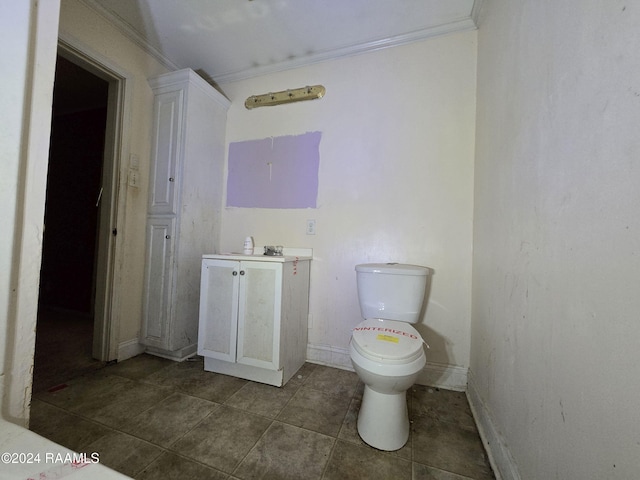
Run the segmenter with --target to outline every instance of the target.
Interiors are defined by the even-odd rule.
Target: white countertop
[[[239,260],[242,261],[256,261],[281,262],[279,263],[307,260],[311,260],[313,250],[310,248],[304,248],[284,247],[282,256],[263,255],[264,247],[254,247],[255,254],[251,255],[246,255],[239,252],[234,252],[214,254],[204,254],[201,258],[206,259]]]

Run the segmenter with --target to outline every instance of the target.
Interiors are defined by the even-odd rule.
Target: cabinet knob
[[[237,276],[238,272],[237,271],[233,271],[232,274],[233,276]]]
[[[174,182],[174,178],[172,177],[170,177],[169,180],[169,182]]]
[[[171,236],[170,235],[166,235],[165,238],[166,240],[167,238],[167,240],[171,238]]]
[[[245,271],[241,270],[240,273],[240,275],[245,275]]]

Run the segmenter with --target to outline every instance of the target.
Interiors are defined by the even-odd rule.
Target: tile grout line
[[[267,433],[272,426],[274,422],[273,418],[268,426],[252,446],[237,464],[229,474],[230,476],[234,476],[236,472],[240,466],[256,447],[262,438],[264,438]]]
[[[248,381],[242,386],[226,397],[222,403],[183,390],[173,385],[162,385],[146,381],[147,376],[169,369],[174,368],[174,364],[169,364],[142,377],[131,378],[116,372],[112,373],[103,368],[82,376],[91,381],[95,372],[102,372],[100,376],[112,376],[132,382],[131,385],[142,385],[164,389],[170,393],[152,405],[137,413],[131,420],[147,412],[175,394],[179,394],[196,399],[203,400],[215,405],[214,409],[199,420],[165,447],[131,433],[121,430],[127,424],[121,422],[115,427],[51,402],[47,397],[47,391],[39,392],[40,397],[34,394],[33,399],[58,411],[62,411],[74,418],[84,420],[94,425],[107,429],[107,433],[91,440],[92,443],[105,436],[116,432],[139,440],[158,449],[158,453],[135,473],[136,476],[161,459],[163,455],[170,454],[232,478],[240,466],[255,449],[276,422],[332,438],[333,442],[319,478],[326,476],[332,461],[336,456],[340,441],[366,448],[367,446],[352,441],[351,432],[341,440],[340,436],[343,432],[347,432],[345,422],[350,413],[352,404],[360,394],[360,385],[359,381],[349,396],[328,392],[329,386],[326,382],[326,374],[320,376],[315,382],[311,382],[315,369],[305,374],[303,379],[292,390],[291,394],[272,417],[239,407],[226,404],[228,400],[248,385],[261,383]],[[232,472],[228,473],[194,458],[189,457],[171,449],[181,440],[222,408],[222,406],[268,420],[268,425],[248,451],[233,468]],[[477,431],[472,426],[465,423],[466,417],[459,416],[464,410],[464,405],[450,399],[455,397],[440,397],[444,402],[438,404],[424,396],[424,392],[414,387],[407,392],[411,426],[409,442],[409,455],[395,455],[393,451],[384,453],[394,455],[397,459],[410,462],[412,477],[423,467],[432,468],[446,473],[450,470],[416,461],[416,439],[414,421],[425,418],[443,425],[449,425],[468,431]],[[348,399],[348,405],[335,435],[319,432],[278,418],[303,388],[322,393],[337,398]],[[458,473],[454,473],[462,478],[471,479],[476,476],[467,477]],[[70,399],[67,403],[73,407],[75,399]],[[316,382],[324,376],[324,384]],[[322,385],[327,385],[327,389],[317,388]],[[340,388],[344,390],[345,383]]]
[[[166,447],[139,436],[134,433],[126,432],[115,426],[106,424],[100,421],[85,415],[78,413],[72,411],[41,399],[36,399],[50,406],[60,410],[72,416],[105,428],[110,431],[92,441],[94,442],[99,440],[112,433],[119,433],[137,439],[157,448],[160,450],[159,454],[148,463],[135,473],[134,477],[139,474],[159,459],[162,455],[167,453],[176,455],[184,459],[195,462],[206,467],[225,474],[227,473],[170,449],[171,447],[221,407],[222,405],[217,402],[209,401],[217,405],[215,409],[200,420],[190,429],[171,443],[170,445]],[[141,379],[133,379],[115,374],[109,374],[144,385],[153,386],[158,386],[158,385],[141,381]],[[177,393],[182,394],[196,398],[201,398],[187,394],[174,387],[170,387],[173,391],[167,398]],[[156,406],[164,400],[164,399],[133,417],[134,418]],[[81,449],[86,449],[90,445],[83,445]]]
[[[322,472],[318,480],[322,480],[324,478],[327,471],[330,465],[336,448],[338,444],[338,438],[334,438],[334,442],[332,446],[331,450],[323,468]]]

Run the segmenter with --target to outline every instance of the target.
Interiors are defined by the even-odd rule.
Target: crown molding
[[[461,18],[449,23],[415,31],[405,34],[369,42],[316,53],[308,56],[290,59],[280,62],[232,72],[228,72],[204,77],[207,81],[219,85],[302,67],[322,62],[353,56],[420,41],[430,38],[457,32],[477,29],[477,17],[484,0],[475,0],[470,16]],[[179,70],[190,66],[176,64],[154,47],[125,21],[121,18],[103,7],[93,0],[79,0],[84,4],[95,11],[118,29],[122,34],[168,69],[172,70]]]
[[[469,30],[475,30],[476,26],[471,17],[466,17],[459,20],[449,23],[384,39],[322,52],[307,56],[288,60],[269,65],[260,66],[245,70],[215,75],[209,79],[219,84],[224,84],[264,75],[302,67],[317,63],[353,56],[420,41],[433,37]]]
[[[480,16],[482,12],[482,9],[486,1],[482,0],[474,0],[474,2],[471,13],[471,18],[476,28],[479,28],[480,24]]]
[[[127,38],[149,55],[155,59],[170,71],[182,69],[184,67],[177,64],[172,61],[153,46],[124,20],[120,17],[112,12],[105,9],[104,7],[93,0],[79,0],[86,6],[94,11],[101,16],[111,24]]]

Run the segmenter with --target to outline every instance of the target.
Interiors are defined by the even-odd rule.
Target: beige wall
[[[2,45],[11,46],[1,57],[3,62],[2,137],[0,147],[3,169],[0,209],[2,223],[6,226],[0,239],[0,388],[2,417],[18,423],[26,424],[30,399],[41,252],[53,82],[58,34],[73,46],[122,73],[127,79],[128,108],[123,138],[121,178],[126,179],[130,153],[139,155],[141,171],[148,171],[152,106],[152,95],[146,79],[167,70],[119,33],[101,17],[77,0],[65,0],[62,5],[55,1],[41,2],[4,2],[0,7]],[[147,177],[143,176],[140,189],[129,189],[123,179],[118,226],[120,243],[116,260],[116,280],[120,294],[114,312],[117,343],[136,339],[140,328],[144,242],[144,222],[147,198]]]
[[[310,210],[223,209],[221,241],[222,250],[236,249],[246,235],[253,235],[258,243],[315,248],[311,293],[310,354],[314,360],[349,368],[347,347],[351,329],[360,319],[355,288],[354,264],[365,262],[394,261],[427,265],[435,270],[426,314],[419,328],[430,343],[430,369],[423,382],[445,383],[454,388],[464,388],[469,360],[469,342],[475,87],[476,32],[467,32],[221,86],[227,96],[234,102],[229,114],[227,142],[317,131],[322,131],[318,209]],[[128,96],[120,171],[122,192],[118,214],[118,245],[116,263],[117,296],[114,313],[119,344],[138,339],[141,320],[144,256],[144,221],[146,216],[152,101],[147,79],[167,70],[79,0],[64,0],[60,14],[60,38],[125,76]],[[34,270],[22,279],[28,287],[32,308],[15,324],[29,333],[15,363],[25,367],[18,374],[20,385],[29,388],[32,361],[41,237],[36,235],[27,255]],[[248,112],[242,105],[247,95],[318,83],[326,85],[328,93],[323,100]],[[141,186],[134,190],[126,185],[129,157],[134,153],[140,160]],[[36,226],[41,226],[45,175],[40,174],[40,188],[29,198],[37,204]],[[16,418],[25,418],[29,394],[19,394]],[[304,235],[307,218],[317,219],[317,236]],[[3,245],[3,267],[10,265],[11,245]],[[38,159],[41,173],[46,171],[46,157]],[[13,159],[14,170],[18,170],[19,160]]]
[[[471,369],[469,392],[504,478],[634,478],[639,470],[639,357],[637,345],[640,336],[638,282],[640,239],[637,127],[640,119],[637,51],[640,11],[634,3],[574,0],[570,2],[486,0],[478,42],[478,110],[475,124],[475,31],[226,85],[224,91],[234,102],[229,117],[228,141],[322,131],[319,208],[301,211],[224,210],[222,248],[236,250],[246,234],[255,235],[257,242],[313,247],[311,353],[336,364],[344,363],[349,331],[359,319],[353,264],[388,260],[426,264],[436,270],[422,332],[432,345],[430,362]],[[57,2],[3,2],[0,6],[0,43],[12,46],[10,55],[3,55],[2,137],[1,220],[7,227],[0,239],[0,386],[2,416],[23,424],[27,416],[33,348],[43,210],[49,111],[55,49]],[[134,88],[125,154],[139,154],[141,172],[148,167],[151,96],[145,79],[165,70],[79,2],[64,0],[61,31],[128,72]],[[121,342],[136,338],[140,324],[147,177],[138,191],[126,191],[122,256],[117,259],[122,292],[118,310]],[[327,97],[319,101],[248,112],[241,105],[247,95],[318,83],[327,86]],[[473,301],[470,305],[472,195],[474,191]],[[317,219],[317,236],[304,235],[306,218]],[[475,178],[472,183],[475,128],[477,124]]]
[[[323,132],[320,144],[319,190],[316,209],[272,209],[224,208],[221,243],[222,251],[239,251],[246,235],[253,235],[257,244],[313,247],[310,306],[313,327],[309,329],[310,359],[349,368],[348,344],[352,328],[361,320],[357,298],[354,265],[367,262],[401,262],[429,266],[435,270],[427,311],[419,329],[431,346],[427,357],[433,369],[424,381],[447,382],[451,387],[464,388],[469,358],[469,343],[475,89],[476,32],[466,32],[223,85],[222,89],[232,102],[228,115],[227,142],[300,134],[313,131]],[[326,96],[320,100],[249,110],[242,105],[249,95],[319,84],[326,86]],[[306,219],[316,219],[317,235],[306,235]]]
[[[25,424],[31,395],[31,372],[33,361],[44,209],[44,204],[55,58],[59,4],[56,0],[42,3],[34,1],[0,3],[0,43],[3,47],[0,56],[3,92],[0,97],[0,163],[2,170],[0,181],[0,220],[2,227],[0,238],[0,416],[15,423]]]
[[[639,322],[640,302],[640,154],[638,132],[640,121],[640,61],[638,56],[640,9],[638,2],[506,0],[488,0],[479,29],[477,134],[476,143],[472,332],[469,395],[474,398],[505,478],[543,479],[636,479],[640,470],[640,383]]]
[[[118,207],[118,234],[115,263],[115,291],[112,320],[117,331],[114,339],[119,345],[138,338],[141,326],[144,258],[145,254],[145,225],[147,208],[153,95],[148,83],[148,78],[164,73],[168,70],[131,41],[101,16],[78,0],[63,0],[60,18],[60,37],[124,77],[127,91],[127,107],[124,113],[124,125],[120,163],[120,197]],[[140,187],[136,188],[129,187],[127,181],[131,155],[136,155],[139,161]]]

